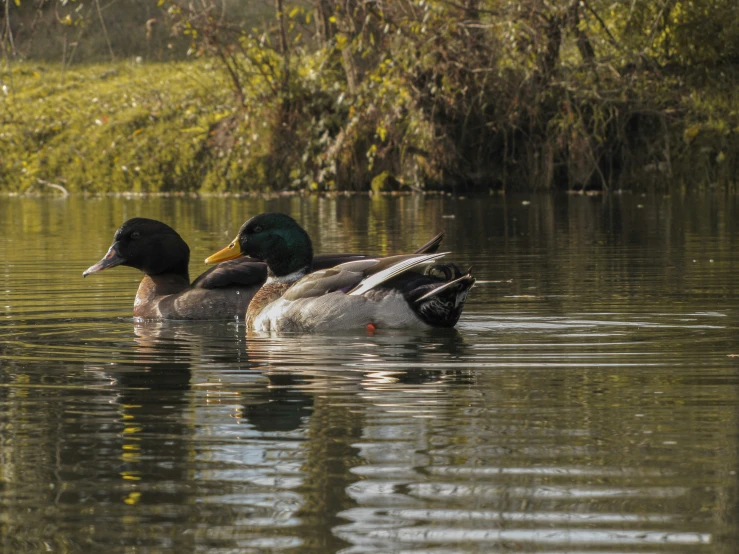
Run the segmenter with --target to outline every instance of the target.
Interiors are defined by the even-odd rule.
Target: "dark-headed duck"
[[[475,280],[468,271],[464,273],[453,263],[436,263],[445,253],[418,252],[411,254],[381,258],[365,258],[317,271],[309,235],[294,219],[282,213],[266,213],[254,217],[245,223],[232,243],[205,261],[212,263],[233,259],[243,255],[266,261],[268,268],[268,278],[248,307],[246,319],[247,329],[259,331],[315,331],[328,332],[365,327],[370,331],[381,328],[422,328],[454,326],[460,317],[467,295]],[[426,267],[424,272],[410,270]]]
[[[267,277],[268,269],[264,262],[244,257],[221,263],[205,272],[190,284],[188,267],[190,254],[189,246],[172,227],[160,221],[144,218],[132,218],[125,222],[115,233],[113,243],[104,257],[84,272],[82,277],[119,265],[129,266],[141,270],[145,275],[139,286],[134,303],[134,316],[143,319],[218,320],[243,318],[251,299],[264,283]],[[350,260],[359,260],[368,257],[360,254],[330,254],[315,256],[313,269],[325,269]],[[437,249],[443,235],[439,234],[419,250],[432,251]]]

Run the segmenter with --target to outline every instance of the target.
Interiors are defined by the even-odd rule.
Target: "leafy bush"
[[[119,64],[112,70],[98,66],[61,70],[21,63],[2,76],[6,94],[0,158],[0,179],[8,190],[21,190],[39,181],[59,181],[79,191],[113,190],[227,192],[278,190],[391,190],[441,187],[454,190],[581,189],[687,186],[735,186],[739,172],[739,91],[739,4],[732,0],[704,0],[652,2],[508,0],[374,0],[314,0],[293,6],[274,0],[274,10],[227,18],[223,0],[180,1],[160,0],[162,20],[201,61],[150,66]]]

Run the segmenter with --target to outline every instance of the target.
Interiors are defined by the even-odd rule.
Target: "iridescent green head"
[[[264,213],[250,219],[242,226],[236,238],[225,248],[206,259],[206,263],[214,263],[244,255],[250,256],[266,262],[269,268],[270,275],[281,277],[311,267],[313,255],[312,244],[309,236],[303,228],[291,217],[282,213]]]

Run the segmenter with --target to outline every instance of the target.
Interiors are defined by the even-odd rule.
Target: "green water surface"
[[[423,554],[518,552],[577,553],[733,553],[737,551],[739,443],[739,201],[727,196],[676,197],[621,195],[597,197],[545,196],[466,198],[433,197],[230,199],[0,198],[0,552],[188,553]],[[123,266],[83,279],[80,273],[104,254],[118,225],[131,216],[155,217],[173,225],[192,247],[191,277],[204,270],[203,257],[226,245],[246,218],[264,211],[287,211],[306,226],[318,252],[355,251],[382,254],[410,251],[442,229],[449,258],[471,268],[478,279],[456,331],[415,333],[388,332],[246,338],[237,322],[134,322],[130,312],[141,273]]]

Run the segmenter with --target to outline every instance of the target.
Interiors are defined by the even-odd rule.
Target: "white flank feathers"
[[[388,280],[417,266],[427,264],[448,254],[450,252],[441,252],[443,253],[423,254],[405,259],[385,269],[366,278],[347,294],[350,295],[361,295]]]

